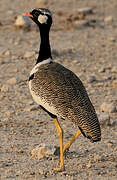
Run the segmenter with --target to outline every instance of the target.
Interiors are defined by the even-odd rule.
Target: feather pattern
[[[92,142],[97,141],[101,139],[101,132],[99,122],[94,108],[89,98],[85,88],[82,83],[80,79],[71,71],[66,68],[60,64],[55,62],[50,63],[48,60],[47,63],[42,64],[36,68],[36,70],[34,73],[34,77],[33,79],[29,81],[29,87],[32,95],[35,101],[42,106],[48,111],[55,115],[71,121],[77,125],[80,129],[83,135],[90,139]]]

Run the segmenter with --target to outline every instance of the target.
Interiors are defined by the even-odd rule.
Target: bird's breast
[[[46,98],[42,97],[41,98],[41,94],[40,96],[39,93],[32,90],[32,80],[30,80],[29,83],[29,89],[32,96],[35,102],[40,105],[44,107],[45,109],[53,114],[57,115],[57,111],[53,104],[49,101],[49,103]]]

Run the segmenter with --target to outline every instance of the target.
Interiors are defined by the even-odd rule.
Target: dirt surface
[[[40,41],[39,32],[32,21],[30,29],[20,28],[15,28],[14,23],[17,16],[29,11],[36,7],[48,7],[53,13],[54,20],[50,35],[53,58],[58,62],[69,68],[78,75],[83,82],[94,105],[98,114],[101,114],[100,106],[105,102],[112,103],[117,107],[117,0],[108,0],[104,1],[100,0],[67,0],[53,0],[44,6],[39,0],[14,0],[0,0],[0,180],[10,179],[29,180],[39,180],[43,179],[54,180],[117,180],[117,112],[110,113],[106,112],[110,117],[110,125],[101,125],[102,133],[102,141],[98,143],[92,143],[81,135],[66,154],[65,161],[65,172],[55,173],[53,169],[59,165],[59,156],[55,155],[39,160],[31,157],[32,150],[38,145],[42,143],[53,146],[59,146],[59,142],[57,132],[53,121],[46,113],[39,109],[32,99],[28,87],[28,79],[30,71],[35,63]],[[64,145],[79,129],[69,122],[64,121],[60,119],[60,122],[64,130]],[[79,16],[78,9],[90,6],[92,10],[89,14],[81,13]],[[31,51],[33,56],[26,58],[25,53]]]

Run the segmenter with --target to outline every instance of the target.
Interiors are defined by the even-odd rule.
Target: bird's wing
[[[34,78],[32,81],[32,90],[36,92],[35,93],[43,99],[47,99],[45,100],[50,103],[54,106],[59,110],[59,108],[62,109],[66,108],[66,110],[73,109],[79,109],[76,107],[79,107],[89,111],[90,110],[92,110],[92,105],[85,89],[81,81],[74,73],[63,66],[57,63],[52,63],[50,64],[41,65],[38,71],[35,73]],[[65,106],[64,108],[62,107]]]
[[[38,72],[35,73],[34,78],[32,81],[32,90],[35,91],[35,92],[37,96],[41,97],[42,101],[46,101],[47,104],[56,110],[56,115],[72,121],[78,125],[82,130],[82,132],[86,132],[84,133],[89,135],[86,136],[93,136],[88,134],[94,132],[94,137],[96,134],[95,130],[96,128],[100,137],[100,129],[99,124],[95,110],[81,81],[74,73],[63,66],[57,63],[50,63],[52,64],[48,64],[42,65],[40,66]],[[91,130],[94,129],[94,131]]]

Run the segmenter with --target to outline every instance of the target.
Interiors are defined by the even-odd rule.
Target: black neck
[[[49,40],[49,30],[47,29],[43,29],[45,28],[41,29],[40,27],[40,37],[41,41],[40,46],[39,54],[36,64],[43,61],[44,60],[49,59],[47,58],[52,58],[51,54],[51,50]]]

